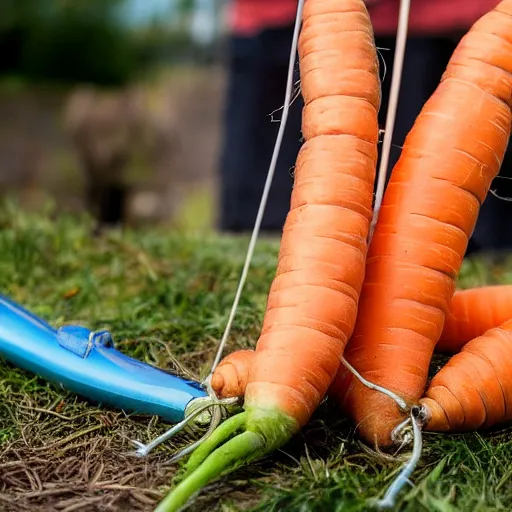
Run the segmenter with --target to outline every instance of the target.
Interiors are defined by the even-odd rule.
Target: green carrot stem
[[[299,429],[297,422],[292,418],[275,408],[248,407],[246,411],[231,418],[218,427],[211,437],[198,447],[189,460],[185,477],[164,499],[158,506],[155,512],[176,512],[186,505],[187,501],[215,478],[233,471],[242,465],[264,457],[271,451],[285,444]],[[245,431],[229,439],[233,435],[243,429]]]
[[[208,439],[205,440],[191,455],[185,467],[187,476],[193,471],[209,456],[212,451],[234,434],[244,425],[247,417],[247,413],[243,412],[228,419],[217,428]]]
[[[190,498],[200,491],[203,487],[226,471],[232,471],[245,462],[253,458],[257,458],[264,445],[264,440],[260,435],[249,431],[241,434],[233,438],[209,455],[203,463],[188,476],[169,494],[164,499],[155,510],[155,512],[177,512],[185,505]]]

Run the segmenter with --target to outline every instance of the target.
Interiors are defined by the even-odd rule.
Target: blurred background
[[[0,195],[17,198],[24,208],[37,209],[49,199],[65,210],[82,211],[91,199],[104,217],[116,216],[116,202],[125,204],[123,214],[129,222],[172,222],[194,227],[209,226],[213,221],[215,174],[219,144],[224,72],[225,1],[219,0],[3,0],[0,4],[0,181]],[[109,182],[107,192],[97,189],[102,179]]]
[[[214,226],[227,233],[248,233],[253,227],[275,140],[284,96],[297,0],[0,0],[0,196],[15,197],[24,208],[36,210],[51,199],[61,210],[93,213],[100,225],[124,223],[164,223],[183,229],[210,229]],[[416,0],[411,7],[408,37],[389,171],[398,160],[403,142],[421,108],[434,91],[459,40],[477,19],[495,6],[499,0]],[[511,250],[512,235],[509,223],[512,207],[512,181],[512,153],[509,146],[500,174],[483,206],[468,252]],[[300,80],[296,69],[294,99],[262,228],[266,233],[279,234],[288,212],[295,160],[302,141]],[[367,0],[381,62],[382,100],[379,122],[384,128],[400,0]]]

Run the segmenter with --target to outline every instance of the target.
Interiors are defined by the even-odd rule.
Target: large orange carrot
[[[432,431],[465,431],[488,427],[512,419],[512,319],[499,327],[491,329],[481,336],[469,342],[463,347],[461,352],[452,357],[433,379],[424,398],[419,402],[425,407],[427,421],[425,428]]]
[[[348,362],[368,380],[394,392],[410,404],[417,403],[425,389],[431,356],[441,333],[454,291],[456,278],[482,203],[493,179],[499,171],[511,130],[512,74],[512,0],[504,0],[492,11],[481,18],[461,41],[452,57],[436,91],[424,106],[405,142],[401,156],[392,173],[369,253],[355,332],[345,351]],[[368,388],[342,371],[330,390],[357,423],[360,434],[366,441],[383,446],[391,444],[391,431],[404,417],[395,402],[382,393]]]
[[[435,349],[437,353],[457,354],[467,342],[483,334],[491,328],[497,327],[512,318],[512,285],[495,285],[463,290],[456,292],[451,303],[450,310],[446,318],[442,335]]]
[[[306,423],[325,395],[336,374],[340,358],[355,325],[359,295],[364,276],[377,154],[380,89],[377,55],[370,20],[363,0],[306,0],[299,44],[301,83],[305,105],[303,113],[303,134],[306,141],[298,157],[289,214],[284,227],[276,275],[271,286],[261,334],[245,394],[244,412],[229,419],[193,454],[188,463],[188,475],[161,504],[159,510],[176,510],[204,485],[219,475],[264,455],[282,445]]]

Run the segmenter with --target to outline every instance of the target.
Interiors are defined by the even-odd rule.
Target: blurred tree
[[[155,15],[155,19],[135,24],[127,22],[125,14],[129,12],[131,0],[0,0],[0,75],[13,75],[30,82],[85,83],[107,86],[121,86],[147,71],[150,66],[169,65],[186,61],[203,65],[215,59],[217,44],[202,45],[193,38],[192,23],[197,12],[197,0],[169,0],[169,16]],[[214,5],[220,5],[219,0],[215,0]]]
[[[28,0],[21,2],[18,0],[3,0],[0,3],[0,53],[3,57],[0,60],[0,73],[19,73],[21,70],[22,49],[27,36],[31,30],[44,15],[43,8],[43,3],[39,0]]]
[[[3,56],[0,62],[0,74],[18,74],[31,80],[65,82],[88,82],[106,85],[118,85],[129,81],[136,71],[138,63],[137,52],[134,41],[129,32],[119,21],[117,13],[124,0],[2,0],[0,4],[0,52]]]
[[[129,34],[118,26],[111,18],[102,16],[90,6],[84,8],[74,5],[62,9],[57,15],[35,28],[25,46],[22,58],[22,67],[30,78],[66,82],[91,82],[103,85],[121,85],[131,79],[137,64],[136,50]]]
[[[177,8],[178,12],[182,15],[187,14],[189,14],[193,12],[195,5],[195,0],[177,0]]]

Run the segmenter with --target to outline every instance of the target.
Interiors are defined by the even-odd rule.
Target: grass
[[[37,216],[22,212],[8,203],[0,211],[0,290],[54,325],[78,321],[92,328],[110,328],[120,349],[136,357],[179,373],[199,377],[205,375],[226,322],[248,240],[204,234],[193,235],[156,229],[133,231],[115,231],[93,239],[89,219],[58,215],[50,208]],[[0,510],[63,511],[152,510],[157,501],[166,493],[177,468],[165,464],[175,449],[193,438],[190,432],[158,449],[147,461],[129,457],[130,439],[148,440],[169,427],[157,418],[128,415],[112,409],[99,408],[2,361],[0,376]],[[382,493],[400,467],[399,460],[391,461],[364,448],[354,434],[351,424],[323,403],[306,429],[281,451],[207,488],[191,506],[190,511],[358,511],[367,509],[367,499]],[[490,432],[461,435],[426,435],[422,461],[413,476],[415,486],[405,491],[397,511],[487,511],[512,510],[512,434],[505,427]],[[252,345],[256,339],[276,261],[278,244],[262,241],[258,248],[228,350]],[[471,286],[493,282],[512,282],[512,265],[487,266],[481,261],[467,261],[461,274],[460,286]]]

